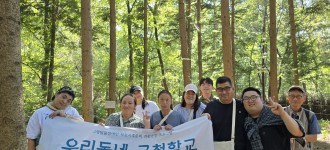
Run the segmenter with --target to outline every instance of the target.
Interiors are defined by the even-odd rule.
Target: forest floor
[[[325,129],[323,129],[321,129],[327,132],[322,132],[323,134],[318,135],[318,139],[316,143],[315,141],[314,148],[314,149],[321,150],[329,150],[330,148],[330,124],[328,124],[328,126],[327,124],[325,128],[324,127],[324,126],[320,128],[323,128]]]

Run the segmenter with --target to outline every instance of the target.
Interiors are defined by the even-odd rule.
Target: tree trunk
[[[50,48],[49,29],[49,0],[45,0],[44,11],[44,24],[43,28],[44,28],[43,32],[44,36],[44,59],[42,64],[41,79],[41,86],[44,93],[44,96],[46,99],[48,91],[47,88],[47,77],[49,69],[49,58]]]
[[[298,62],[297,58],[298,52],[296,44],[296,32],[294,16],[294,7],[293,0],[288,0],[289,6],[289,14],[290,18],[291,34],[292,47],[293,55],[293,61],[294,77],[294,85],[299,85],[299,81],[298,66]]]
[[[191,69],[191,65],[190,67],[191,61],[189,56],[187,40],[186,26],[185,13],[183,0],[179,0],[179,24],[180,32],[181,50],[182,64],[183,70],[184,86],[190,83],[191,83],[191,73],[190,75]]]
[[[93,100],[93,65],[92,42],[92,26],[90,10],[91,8],[91,1],[89,0],[82,0],[81,3],[81,24],[82,46],[82,103],[83,101],[82,108],[83,109],[82,113],[84,120],[90,122],[94,122]]]
[[[222,36],[223,57],[224,75],[230,78],[231,78],[233,85],[235,85],[235,82],[233,76],[232,50],[231,39],[230,23],[229,10],[229,0],[222,0],[221,3],[221,10]]]
[[[109,100],[114,102],[115,104],[116,100],[116,10],[116,4],[115,6],[116,0],[111,0],[109,1],[110,3],[110,53],[109,72]],[[115,107],[108,109],[108,115],[114,112],[115,112]]]
[[[236,78],[235,77],[235,45],[234,41],[235,31],[235,6],[234,8],[235,4],[235,0],[231,0],[231,39],[232,55],[232,64],[233,76],[232,80],[233,79],[234,82]]]
[[[53,81],[54,63],[54,56],[55,46],[56,28],[57,17],[58,7],[58,1],[56,0],[52,0],[52,12],[51,29],[51,34],[50,57],[49,67],[48,88],[47,101],[50,102],[53,94]]]
[[[162,78],[162,83],[165,90],[169,90],[168,89],[165,73],[165,70],[163,61],[160,49],[159,47],[155,48],[157,49],[158,59],[159,57],[159,63],[161,68]],[[157,21],[155,16],[159,15],[158,14],[158,7],[157,2],[154,7],[154,10],[152,11],[153,17],[154,26],[155,28],[154,27],[155,37],[156,43],[159,43],[158,32],[158,28]]]
[[[144,96],[147,100],[148,98],[148,87],[147,89],[148,81],[147,83],[148,79],[148,36],[147,38],[148,32],[148,28],[147,24],[148,18],[147,14],[148,8],[148,0],[144,0],[144,68],[143,66],[144,81],[143,88]]]
[[[186,25],[187,42],[188,50],[188,54],[190,61],[191,59],[192,48],[191,44],[192,46],[191,41],[191,16],[190,18],[191,10],[191,2],[190,0],[186,0],[186,16],[185,14],[186,22],[187,22]],[[190,67],[191,65],[191,60],[189,65]],[[191,69],[190,72],[189,74],[191,74]]]
[[[276,32],[276,0],[271,0],[269,1],[270,13],[270,26],[269,30],[270,42],[270,76],[269,80],[270,94],[269,96],[275,97],[274,101],[278,101],[277,82],[277,58],[276,41],[276,37],[277,39]]]
[[[1,136],[0,141],[1,145],[1,149],[8,150],[10,149],[23,150],[27,149],[26,144],[25,121],[24,122],[23,96],[22,73],[22,65],[20,35],[20,0],[2,0],[0,3],[0,60],[0,70],[1,68],[0,77],[0,132]]]
[[[203,62],[202,57],[202,47],[201,30],[200,17],[201,5],[200,0],[197,0],[196,7],[196,13],[197,25],[198,47],[198,69],[199,75],[198,79],[201,80],[199,79],[203,78],[203,71],[202,60]]]
[[[266,98],[266,96],[265,91],[266,93],[265,85],[266,87],[265,83],[266,79],[265,73],[268,72],[266,66],[265,60],[266,58],[264,57],[267,52],[266,49],[267,49],[267,45],[266,45],[264,40],[262,37],[260,44],[260,45],[262,48],[261,57],[262,55],[262,67],[261,76],[262,96],[265,101]],[[262,34],[265,35],[266,35],[266,22],[268,14],[267,11],[268,9],[267,0],[264,0],[264,8],[265,6],[264,12],[263,23],[262,30]]]
[[[128,38],[129,54],[129,63],[130,61],[129,68],[130,72],[129,73],[129,80],[130,84],[132,84],[134,79],[134,69],[133,56],[132,35],[132,28],[131,13],[134,3],[131,8],[129,0],[127,0],[126,3],[128,15],[127,20],[128,34]]]

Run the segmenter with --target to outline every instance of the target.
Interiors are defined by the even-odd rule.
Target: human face
[[[231,103],[233,98],[234,98],[234,92],[235,88],[231,85],[230,84],[229,82],[227,82],[218,84],[217,85],[216,91],[218,98],[219,96],[220,100],[223,104],[227,104]]]
[[[60,110],[63,110],[67,107],[72,103],[73,97],[67,93],[58,93],[60,94],[56,94],[52,105],[56,108]]]
[[[133,95],[135,99],[136,99],[138,103],[141,102],[142,102],[142,100],[144,96],[143,97],[143,92],[139,90],[137,90],[133,92]]]
[[[204,94],[210,94],[212,92],[213,88],[213,86],[205,81],[200,85],[200,89],[203,95]]]
[[[122,100],[120,105],[122,113],[123,113],[130,116],[134,113],[135,109],[135,105],[136,106],[134,102],[134,98],[132,96],[128,95],[126,96],[122,99]]]
[[[161,108],[161,110],[169,110],[172,103],[172,99],[170,95],[166,93],[163,93],[159,96],[158,101]]]
[[[192,107],[196,99],[196,94],[192,91],[190,90],[186,92],[185,91],[184,98],[186,105],[186,107],[189,107],[190,109],[191,105]]]
[[[301,107],[303,103],[304,103],[306,99],[306,95],[301,92],[297,90],[292,90],[294,91],[290,91],[288,94],[287,99],[291,107],[294,111],[298,111]]]
[[[244,93],[243,97],[243,101],[244,107],[251,116],[252,118],[256,118],[260,116],[259,115],[263,107],[263,102],[260,96],[257,92],[253,91],[248,91]]]

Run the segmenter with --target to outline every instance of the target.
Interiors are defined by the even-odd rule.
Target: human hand
[[[66,115],[63,110],[57,110],[55,111],[48,116],[51,118],[53,118],[57,116],[64,117],[66,117]]]
[[[143,121],[146,122],[150,122],[150,116],[148,111],[144,112],[142,112],[143,116]]]
[[[158,125],[155,125],[153,129],[157,131],[161,130],[163,128],[161,126],[157,124]]]
[[[174,127],[168,124],[166,125],[165,126],[165,130],[172,130],[173,128]]]
[[[268,108],[270,108],[272,112],[276,115],[277,115],[281,116],[283,113],[284,112],[285,114],[284,109],[279,103],[273,101],[272,97],[269,97],[269,101]]]
[[[202,116],[207,116],[208,119],[211,120],[211,117],[209,113],[203,113]]]

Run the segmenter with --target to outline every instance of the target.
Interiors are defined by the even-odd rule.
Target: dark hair
[[[196,113],[198,109],[199,108],[201,103],[198,99],[198,94],[196,93],[195,92],[196,96],[194,103],[192,107],[194,110],[193,115],[193,119],[197,118],[196,117]],[[181,106],[184,107],[186,106],[186,104],[184,96],[186,92],[184,90],[182,97]]]
[[[56,95],[58,94],[65,93],[70,94],[68,95],[72,96],[72,102],[74,100],[75,96],[75,94],[73,90],[68,86],[64,86],[61,88],[55,93],[55,95],[54,95],[53,96],[51,100],[54,100],[55,98],[55,96]]]
[[[133,97],[134,101],[134,104],[137,105],[137,101],[134,97],[133,94],[129,93],[125,94],[120,98],[120,103],[122,103],[123,98],[127,96],[129,96]]]
[[[140,86],[135,85],[131,86],[129,93],[130,92],[132,94],[135,92],[133,91],[137,91],[137,90],[141,92],[143,92],[143,90]],[[147,104],[148,106],[148,104],[144,96],[143,95],[142,102],[142,109],[144,110],[146,106]]]
[[[260,96],[261,96],[261,92],[256,88],[252,87],[248,87],[244,89],[242,93],[241,97],[243,100],[243,96],[246,92],[250,91],[254,91]]]
[[[172,96],[171,93],[167,90],[163,90],[159,92],[158,95],[158,100],[161,94],[168,94],[171,98],[172,100]],[[173,109],[173,105],[171,102],[170,108]]]
[[[216,81],[216,87],[217,85],[217,84],[221,84],[227,82],[232,86],[232,82],[230,78],[226,76],[223,76],[219,77]]]
[[[204,82],[205,81],[207,83],[212,85],[213,87],[213,80],[208,77],[204,78],[201,78],[199,82],[199,86],[201,86]]]

